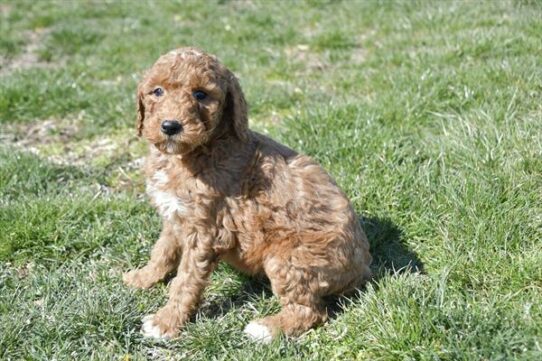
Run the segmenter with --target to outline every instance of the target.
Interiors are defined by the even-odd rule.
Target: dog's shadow
[[[359,220],[367,236],[370,246],[370,250],[373,260],[371,267],[373,274],[373,279],[368,282],[378,285],[378,281],[383,277],[387,275],[395,275],[403,273],[424,273],[424,267],[422,262],[415,252],[408,246],[403,238],[403,232],[391,219],[379,217],[360,216]],[[327,307],[330,318],[335,318],[344,311],[344,305],[353,298],[349,296],[336,296],[330,297],[327,301]]]
[[[359,220],[368,238],[373,261],[371,268],[373,272],[373,278],[370,282],[377,283],[379,279],[388,274],[411,273],[423,273],[423,264],[414,251],[410,249],[403,238],[403,231],[388,218],[360,216]],[[272,297],[271,288],[268,279],[247,277],[241,290],[235,296],[204,301],[199,310],[198,316],[208,318],[215,318],[223,316],[231,310],[242,306],[261,296]],[[343,312],[345,302],[350,298],[343,296],[336,296],[325,299],[329,317],[333,319]]]
[[[219,318],[225,315],[232,310],[243,307],[259,298],[263,297],[267,299],[273,296],[269,280],[263,277],[259,277],[255,278],[243,275],[244,281],[240,290],[235,295],[226,297],[220,297],[209,300],[204,300],[199,307],[196,317],[211,318]]]
[[[373,262],[371,267],[374,273],[374,278],[377,280],[386,274],[391,273],[412,272],[423,273],[423,264],[414,251],[410,249],[403,238],[403,231],[388,218],[360,216],[359,220],[369,240],[371,253],[373,257]]]

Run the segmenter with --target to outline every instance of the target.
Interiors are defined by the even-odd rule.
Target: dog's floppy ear
[[[245,98],[237,78],[232,73],[228,73],[228,87],[226,97],[226,103],[225,114],[226,121],[230,121],[233,126],[234,131],[239,140],[246,142],[248,141],[248,111]]]
[[[138,118],[137,125],[137,131],[138,137],[142,135],[143,128],[145,115],[145,109],[143,101],[143,95],[138,86],[137,97]]]

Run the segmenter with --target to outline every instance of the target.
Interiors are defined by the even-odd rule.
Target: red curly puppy
[[[148,288],[177,269],[177,276],[171,281],[169,302],[155,314],[144,317],[142,331],[147,336],[168,338],[175,336],[195,310],[212,271],[221,260],[248,274],[265,274],[269,279],[274,293],[279,299],[283,309],[278,314],[252,321],[244,330],[253,339],[268,342],[280,332],[290,335],[298,335],[326,320],[327,315],[322,300],[323,296],[351,291],[365,282],[370,276],[371,257],[367,240],[349,201],[330,176],[313,160],[248,129],[247,106],[237,78],[213,56],[194,48],[180,48],[160,57],[138,86],[139,132],[150,142],[150,154],[146,161],[147,192],[163,219],[163,230],[152,251],[149,263],[144,267],[124,275],[124,283],[139,288]]]

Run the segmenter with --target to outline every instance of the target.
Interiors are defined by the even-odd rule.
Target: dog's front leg
[[[167,304],[159,310],[156,314],[147,316],[143,320],[142,332],[146,337],[165,338],[170,338],[175,336],[180,328],[187,322],[192,314],[196,309],[204,289],[208,282],[211,273],[218,263],[218,257],[211,247],[206,247],[201,244],[196,244],[191,247],[186,247],[183,252],[177,275],[173,280],[170,286],[169,299]]]
[[[175,232],[174,225],[167,221],[164,221],[161,234],[158,240],[154,246],[151,253],[150,259],[147,265],[140,269],[133,270],[123,275],[123,280],[126,285],[138,288],[148,288],[164,278],[178,266],[181,249]]]

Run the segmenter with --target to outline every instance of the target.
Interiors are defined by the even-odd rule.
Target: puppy
[[[280,333],[296,336],[325,321],[327,316],[322,300],[324,296],[349,292],[363,284],[371,275],[369,245],[350,202],[331,177],[314,161],[264,136],[248,129],[247,105],[238,81],[234,75],[213,56],[194,48],[181,48],[162,55],[145,75],[137,89],[138,131],[150,144],[150,153],[146,160],[145,171],[148,195],[160,214],[163,222],[161,234],[154,247],[147,266],[124,274],[123,281],[133,287],[148,288],[176,269],[177,274],[170,284],[169,301],[157,313],[143,318],[143,335],[159,338],[173,338],[194,312],[212,272],[221,260],[241,271],[252,275],[265,274],[282,306],[280,313],[250,322],[244,330],[251,338],[267,343]]]

